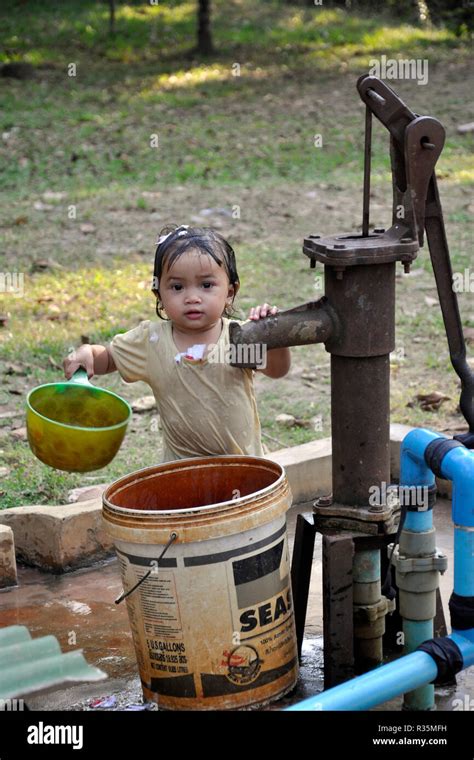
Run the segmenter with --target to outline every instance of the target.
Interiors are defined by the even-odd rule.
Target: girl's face
[[[230,285],[227,274],[223,266],[219,266],[212,257],[195,249],[191,249],[177,258],[170,269],[165,264],[160,283],[160,294],[162,303],[167,315],[176,326],[184,331],[192,331],[201,332],[210,328],[220,320],[226,306],[231,304],[235,291],[234,286]]]

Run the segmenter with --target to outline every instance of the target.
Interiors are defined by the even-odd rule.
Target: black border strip
[[[286,522],[285,522],[281,529],[272,535],[250,546],[243,547],[236,549],[223,552],[206,555],[201,555],[193,557],[184,557],[184,563],[185,567],[189,567],[223,562],[233,557],[248,554],[255,550],[266,546],[280,537],[287,531]]]

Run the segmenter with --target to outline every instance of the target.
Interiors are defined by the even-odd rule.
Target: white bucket
[[[122,572],[123,587],[127,593],[151,570],[149,576],[126,598],[129,618],[145,697],[168,709],[229,709],[263,705],[282,696],[294,687],[298,675],[297,650],[291,595],[286,513],[291,504],[291,493],[283,467],[261,457],[223,456],[180,460],[140,470],[116,481],[103,494],[103,513],[108,532],[113,537]],[[158,558],[174,532],[177,536],[158,564]]]

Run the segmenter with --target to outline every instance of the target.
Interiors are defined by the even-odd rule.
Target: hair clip
[[[186,234],[189,227],[189,225],[180,225],[177,229],[170,232],[165,235],[163,235],[158,238],[157,245],[161,245],[170,235],[176,234],[176,238]]]

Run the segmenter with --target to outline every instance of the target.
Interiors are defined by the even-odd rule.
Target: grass
[[[4,166],[0,196],[1,269],[24,274],[24,298],[3,294],[0,309],[9,319],[0,331],[2,385],[0,389],[0,411],[15,411],[17,418],[0,417],[0,456],[10,473],[0,479],[0,506],[63,501],[70,487],[107,481],[159,459],[161,438],[151,428],[152,415],[137,415],[118,455],[106,469],[83,477],[51,470],[35,460],[26,443],[12,439],[11,428],[21,424],[26,392],[36,385],[61,379],[62,358],[85,338],[101,344],[144,319],[154,319],[154,305],[149,286],[156,233],[164,223],[196,219],[216,227],[235,245],[242,286],[237,314],[245,316],[250,306],[267,299],[285,308],[322,295],[314,290],[314,274],[301,254],[301,239],[310,232],[356,229],[360,222],[363,143],[363,109],[355,90],[355,79],[380,56],[428,59],[429,84],[402,81],[390,83],[417,112],[434,114],[447,126],[447,141],[438,168],[455,272],[472,266],[469,188],[474,174],[471,135],[459,136],[455,125],[472,120],[466,105],[469,45],[444,28],[410,24],[384,16],[372,17],[336,9],[304,8],[275,0],[213,3],[213,31],[217,53],[207,60],[194,54],[195,3],[173,1],[155,6],[144,2],[119,2],[115,37],[109,37],[107,5],[93,0],[24,3],[5,0],[1,60],[30,62],[36,68],[33,80],[2,79],[0,122],[0,158]],[[398,279],[397,346],[405,347],[406,361],[393,365],[392,410],[394,421],[437,427],[456,418],[457,379],[451,372],[438,308],[427,309],[422,299],[435,293],[429,256],[424,250],[417,261],[418,277]],[[270,450],[330,435],[328,356],[320,346],[294,348],[292,374],[282,382],[259,377],[256,383],[264,440]],[[374,225],[386,226],[390,211],[390,171],[385,130],[373,125],[372,218]],[[453,399],[436,414],[405,406],[415,393],[440,388]],[[146,384],[126,385],[115,375],[96,380],[130,400],[150,393]],[[321,416],[321,426],[284,428],[274,420],[282,411],[306,420]],[[470,293],[459,296],[465,326],[474,326]],[[300,374],[315,372],[318,380],[306,385]],[[322,134],[322,148],[314,147],[315,134]]]

